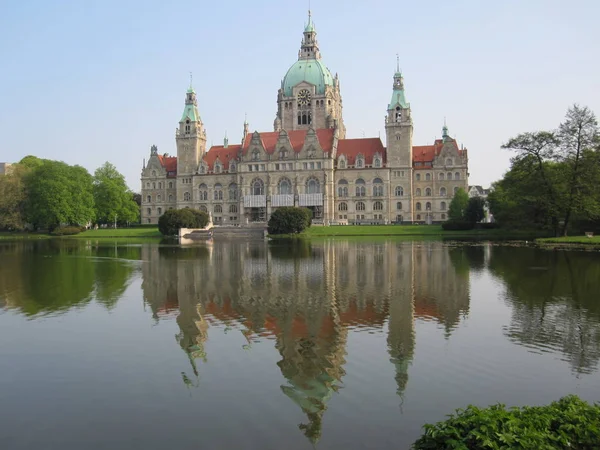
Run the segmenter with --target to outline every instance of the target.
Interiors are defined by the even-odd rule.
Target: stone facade
[[[212,213],[215,225],[245,226],[254,223],[265,223],[274,209],[281,206],[302,206],[312,209],[315,223],[332,224],[363,223],[438,223],[445,220],[451,199],[458,188],[468,189],[468,151],[459,147],[444,124],[442,138],[427,146],[413,146],[413,123],[410,105],[406,100],[403,76],[398,69],[393,77],[392,94],[385,119],[387,149],[379,138],[347,139],[342,112],[342,100],[338,75],[332,76],[322,61],[314,26],[309,16],[297,62],[288,71],[277,93],[277,109],[273,132],[250,132],[248,122],[244,123],[242,143],[230,145],[226,137],[222,146],[213,146],[206,151],[206,133],[199,113],[196,92],[191,86],[186,93],[184,111],[176,132],[177,158],[159,154],[154,145],[142,171],[142,223],[155,223],[166,209],[190,207]]]

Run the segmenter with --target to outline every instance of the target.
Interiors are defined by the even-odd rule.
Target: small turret
[[[448,132],[448,128],[446,123],[446,119],[444,117],[444,125],[442,129],[442,138],[444,142],[446,142],[450,136],[449,136]]]

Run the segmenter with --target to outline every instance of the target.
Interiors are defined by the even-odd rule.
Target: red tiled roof
[[[420,146],[413,146],[413,162],[420,162],[424,163],[431,162],[439,155],[444,146],[443,140],[439,139],[434,142],[434,145]],[[459,150],[456,141],[451,141],[457,149],[460,156],[463,156],[467,150]],[[428,166],[424,166],[421,168],[428,168]],[[420,167],[414,167],[417,169]]]
[[[210,148],[208,152],[205,153],[203,160],[208,166],[211,172],[214,168],[214,164],[218,157],[223,166],[223,170],[228,171],[229,169],[229,162],[237,157],[238,152],[241,148],[241,144],[236,144],[234,145],[229,145],[228,147],[220,146],[214,146]]]
[[[356,157],[360,154],[365,158],[365,165],[372,165],[375,154],[378,153],[381,155],[384,165],[386,161],[385,150],[381,141],[379,138],[362,138],[360,139],[347,139],[339,140],[338,143],[337,155],[345,155],[348,165],[354,165]]]
[[[330,152],[333,146],[334,129],[317,129],[316,133],[319,143],[323,149],[324,152]],[[279,132],[264,132],[259,134],[263,145],[263,146],[268,154],[273,154],[279,138]],[[307,132],[306,130],[294,130],[287,132],[292,148],[296,153],[300,152],[303,146]],[[243,148],[243,153],[246,154],[252,139],[252,133],[248,133],[244,139]]]
[[[177,170],[177,157],[169,157],[162,155],[158,155],[159,160],[162,166],[164,167],[167,172],[176,172]]]

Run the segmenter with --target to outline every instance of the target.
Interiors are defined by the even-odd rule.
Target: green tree
[[[26,198],[25,183],[25,176],[28,170],[27,168],[19,164],[13,166],[10,173],[0,177],[0,230],[22,230],[25,225],[25,202]]]
[[[474,224],[482,221],[485,217],[484,207],[485,205],[485,200],[480,197],[474,197],[469,199],[465,212],[464,216],[464,220],[470,223]]]
[[[557,134],[559,143],[555,156],[556,160],[562,163],[566,181],[566,197],[564,202],[565,206],[561,234],[566,237],[571,220],[574,214],[587,215],[597,215],[597,205],[588,201],[590,199],[589,190],[585,183],[586,179],[584,174],[595,168],[586,163],[586,158],[593,165],[594,159],[585,157],[587,152],[593,149],[597,145],[599,136],[597,120],[593,112],[586,107],[581,107],[576,104],[567,111],[565,121],[560,126]],[[597,190],[597,183],[592,187]]]
[[[134,199],[133,194],[127,187],[124,176],[118,172],[115,166],[107,162],[95,171],[93,182],[93,188],[96,218],[99,223],[115,223],[113,222],[125,223],[136,222],[139,215],[139,208]]]
[[[460,221],[464,220],[466,210],[469,202],[469,198],[467,193],[460,187],[455,194],[450,204],[449,209],[449,216],[450,220],[456,221]]]
[[[92,178],[85,168],[78,166],[70,166],[63,162],[43,160],[42,164],[37,165],[33,170],[29,171],[26,180],[26,192],[27,198],[25,208],[27,220],[36,228],[54,229],[62,224],[85,225],[94,219],[94,204]]]
[[[310,222],[309,214],[307,213],[307,209],[294,207],[279,207],[272,213],[268,223],[268,230],[269,234],[293,234],[300,233],[309,226]]]
[[[186,208],[182,209],[167,210],[158,220],[158,226],[159,230],[163,235],[168,236],[177,235],[180,228],[204,228],[208,222],[208,215],[203,212]]]

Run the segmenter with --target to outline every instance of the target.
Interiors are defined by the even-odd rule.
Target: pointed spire
[[[397,64],[396,73],[399,74],[401,73],[399,63],[399,55],[398,53],[396,54]]]
[[[193,88],[193,75],[191,71],[190,72],[190,84],[187,92],[190,93],[195,93],[194,89]]]
[[[444,125],[442,129],[442,137],[444,141],[448,139],[449,138],[448,129],[446,122],[446,117],[444,117]]]
[[[228,146],[228,142],[227,131],[225,131],[224,144],[224,148],[227,148]]]
[[[314,24],[312,21],[312,14],[310,9],[310,5],[309,4],[308,17],[308,22],[306,26],[304,32],[307,33],[314,32],[316,31],[314,25]]]

